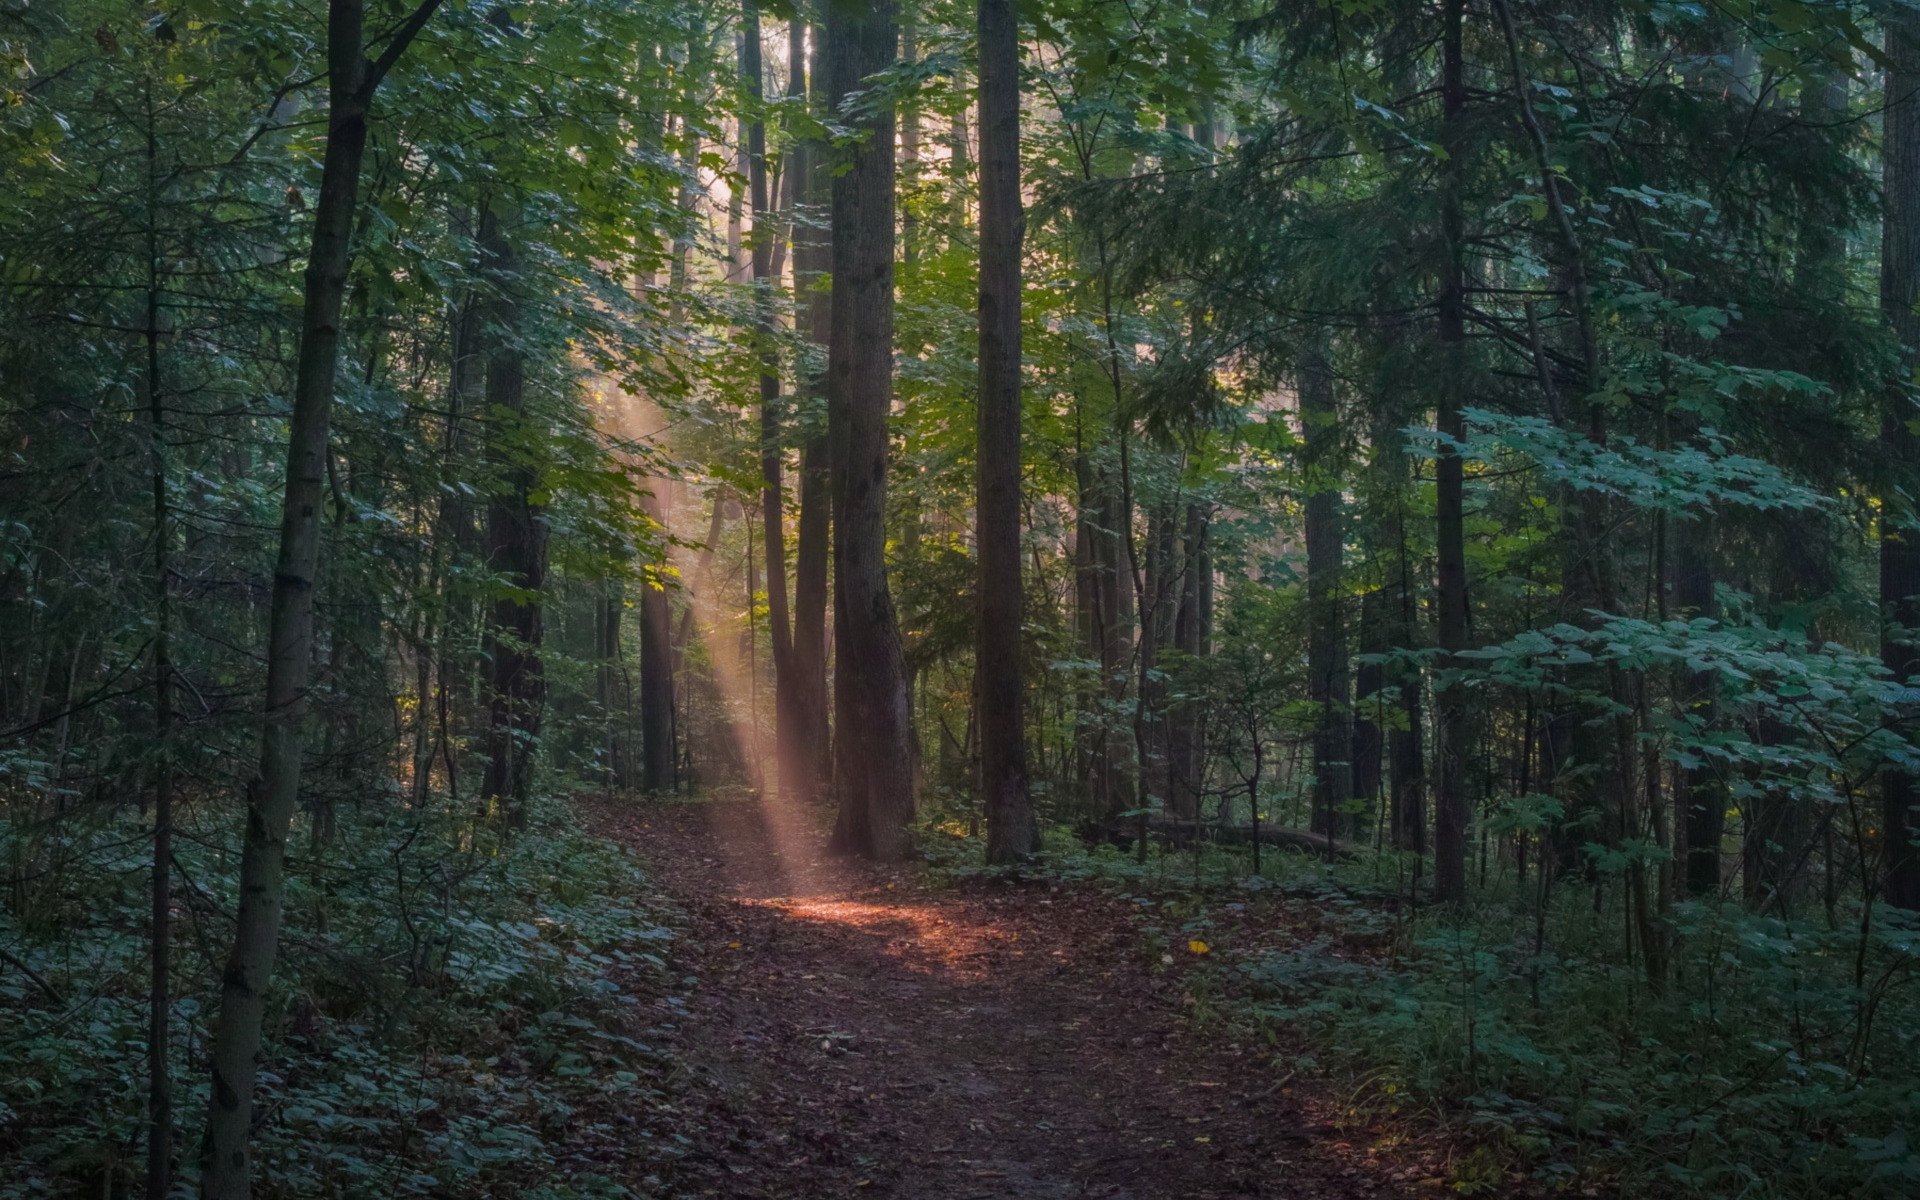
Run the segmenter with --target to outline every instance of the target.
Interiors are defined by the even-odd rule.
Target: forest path
[[[747,801],[594,806],[595,826],[636,846],[691,917],[686,941],[675,948],[675,970],[699,977],[676,1041],[689,1074],[680,1101],[696,1147],[669,1181],[678,1195],[781,1198],[889,1196],[906,1200],[1270,1198],[1364,1197],[1407,1194],[1409,1175],[1368,1152],[1365,1134],[1328,1125],[1300,1106],[1263,1051],[1191,1034],[1183,1017],[1182,962],[1158,974],[1122,901],[1095,890],[979,882],[934,891],[911,872],[824,859],[821,831]]]

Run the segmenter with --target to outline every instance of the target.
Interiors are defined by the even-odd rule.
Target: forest
[[[0,0],[0,1199],[480,1197],[1322,1198],[1409,1196],[1891,1198],[1920,1194],[1920,0]]]

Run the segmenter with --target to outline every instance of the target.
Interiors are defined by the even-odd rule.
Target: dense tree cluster
[[[0,1150],[27,1165],[0,1198],[58,1179],[143,1180],[149,1195],[354,1194],[347,1175],[304,1176],[274,1113],[313,1108],[282,1072],[326,972],[350,960],[369,1045],[398,1044],[405,1006],[554,866],[564,794],[749,790],[832,817],[836,850],[891,861],[961,834],[996,866],[1073,853],[1216,856],[1257,881],[1298,852],[1509,949],[1515,988],[1686,1008],[1733,988],[1754,1035],[1699,1072],[1723,1083],[1786,1057],[1836,1073],[1831,1104],[1764,1152],[1698,1130],[1666,1186],[1724,1195],[1733,1154],[1817,1174],[1844,1153],[1867,1189],[1920,1172],[1897,1132],[1912,1115],[1913,911],[1920,908],[1920,533],[1920,12],[1903,0],[1339,0],[1333,3],[870,0],[725,9],[670,0],[260,2],[0,4],[0,953],[0,1069],[46,1065],[76,1004],[108,1029],[61,1086],[0,1083]],[[1506,1102],[1470,1033],[1464,1068],[1430,1085]],[[1805,1011],[1766,1007],[1784,970]]]

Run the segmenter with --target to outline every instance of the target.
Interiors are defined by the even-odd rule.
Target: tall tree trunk
[[[1883,143],[1885,211],[1881,273],[1881,305],[1901,344],[1906,365],[1920,348],[1920,320],[1913,309],[1920,300],[1920,97],[1920,14],[1902,9],[1887,16],[1887,105]],[[1920,441],[1908,371],[1897,371],[1882,395],[1881,442],[1890,483],[1883,491],[1880,537],[1881,658],[1889,670],[1902,681],[1920,673],[1920,531],[1915,507],[1920,495],[1914,472],[1920,461]],[[1920,909],[1920,781],[1910,772],[1890,768],[1882,774],[1882,805],[1884,897],[1889,904],[1908,910]]]
[[[665,727],[658,740],[667,761],[661,787],[676,790],[694,779],[694,728],[690,715],[696,692],[689,681],[684,687],[675,681],[687,680],[685,653],[693,638],[700,607],[716,605],[717,587],[711,567],[726,524],[737,507],[723,485],[712,489],[709,525],[690,581],[683,581],[681,614],[670,638],[664,670],[656,672],[664,690],[647,703],[665,714]],[[656,495],[647,500],[645,510],[654,521],[664,524],[666,511]],[[663,590],[655,602],[660,606],[658,619],[671,623],[671,597]],[[730,716],[723,717],[729,731],[728,745],[739,746],[738,731]],[[644,629],[647,618],[644,603],[641,611],[643,631],[642,662],[647,662]],[[678,722],[684,709],[689,715],[685,736],[680,735]]]
[[[1019,33],[1013,0],[978,0],[979,100],[981,137],[976,520],[980,729],[988,862],[1005,863],[1026,859],[1036,846],[1037,830],[1027,781],[1022,704],[1021,422],[1021,267],[1024,221],[1020,191],[1020,118]]]
[[[900,185],[905,197],[901,200],[900,233],[902,261],[910,267],[917,263],[921,238],[918,206],[915,202],[919,189],[922,151],[921,110],[916,98],[906,96],[899,117]],[[920,44],[919,25],[916,14],[910,10],[902,14],[900,53],[904,63],[911,65],[916,62]]]
[[[1133,661],[1136,598],[1133,580],[1132,509],[1116,472],[1108,471],[1097,479],[1099,507],[1095,532],[1095,583],[1101,661],[1105,691],[1103,702],[1105,724],[1098,767],[1109,820],[1118,822],[1119,814],[1138,806],[1133,784],[1131,734],[1119,724],[1118,715],[1126,706],[1130,685],[1128,666]]]
[[[890,108],[861,114],[852,122],[868,136],[849,150],[847,167],[832,180],[831,243],[832,312],[827,380],[835,536],[836,688],[844,694],[836,755],[841,807],[833,838],[835,848],[892,862],[908,852],[907,826],[914,812],[913,770],[902,646],[886,574],[885,521],[893,332],[895,118]],[[844,98],[894,61],[897,41],[893,0],[829,6],[827,36],[831,93]]]
[[[744,237],[744,199],[737,187],[729,185],[726,220],[727,267],[724,279],[731,284],[748,272],[749,266]],[[736,178],[748,175],[750,170],[749,159],[744,133],[745,119],[736,116],[727,123],[734,135],[732,159]],[[736,32],[736,61],[744,60],[746,35]]]
[[[1569,745],[1575,762],[1596,766],[1598,789],[1583,801],[1598,810],[1603,820],[1602,841],[1639,836],[1632,784],[1635,734],[1633,708],[1621,670],[1609,665],[1584,671],[1585,689],[1600,700],[1587,702],[1581,719],[1563,716],[1555,743]],[[1519,55],[1519,39],[1508,0],[1494,0],[1505,36],[1506,55],[1514,90],[1560,250],[1556,273],[1564,287],[1575,333],[1578,370],[1568,390],[1574,397],[1588,398],[1598,377],[1598,356],[1583,249],[1562,191],[1563,176],[1554,168],[1548,140],[1531,104],[1532,83],[1524,74]],[[1609,497],[1598,489],[1586,489],[1562,504],[1572,510],[1570,550],[1562,592],[1571,620],[1579,621],[1588,610],[1615,612],[1617,589],[1609,532],[1612,519]],[[1585,436],[1600,451],[1607,447],[1609,406],[1605,400],[1587,400]],[[1536,366],[1550,415],[1561,421],[1562,410],[1549,366],[1536,338]],[[1644,909],[1641,875],[1632,877],[1637,901]],[[1562,837],[1563,860],[1572,847],[1570,838]]]
[[[1846,302],[1847,270],[1845,250],[1847,221],[1842,213],[1830,213],[1824,221],[1811,214],[1799,231],[1799,255],[1796,267],[1795,288],[1810,305],[1842,305]],[[1802,83],[1801,105],[1807,121],[1816,127],[1839,125],[1847,120],[1849,107],[1848,75],[1839,69],[1808,78]]]
[[[1207,548],[1208,514],[1206,506],[1195,501],[1186,504],[1182,542],[1183,562],[1179,602],[1174,626],[1173,647],[1189,659],[1199,659],[1206,636],[1206,583],[1212,571]],[[1175,705],[1169,713],[1168,753],[1169,805],[1172,812],[1197,820],[1200,814],[1204,769],[1201,753],[1204,742],[1204,703],[1188,700]]]
[[[1712,896],[1721,889],[1721,854],[1726,798],[1713,769],[1704,765],[1675,771],[1676,840],[1683,842],[1686,890],[1694,896]],[[1671,607],[1676,618],[1687,620],[1716,617],[1713,562],[1714,526],[1710,517],[1692,521],[1676,521],[1669,525],[1672,546]],[[1715,722],[1715,672],[1686,671],[1679,693],[1691,716],[1709,726]]]
[[[1462,57],[1465,0],[1445,0],[1442,39],[1443,162],[1440,200],[1443,243],[1438,318],[1441,347],[1441,391],[1436,422],[1439,433],[1457,441],[1464,438],[1463,400],[1466,393],[1467,350],[1465,342],[1465,242],[1462,200],[1467,95]],[[1468,809],[1464,789],[1467,720],[1465,691],[1457,682],[1438,689],[1438,735],[1435,809],[1435,897],[1445,903],[1465,900]],[[1467,647],[1469,617],[1464,542],[1464,461],[1453,450],[1444,447],[1436,462],[1437,508],[1438,641],[1446,667]]]
[[[1144,811],[1158,802],[1164,807],[1171,799],[1168,755],[1168,715],[1165,702],[1166,688],[1159,655],[1172,642],[1175,620],[1175,585],[1177,545],[1176,506],[1170,501],[1156,501],[1148,510],[1139,635],[1135,668],[1137,701],[1134,725],[1140,789],[1135,806]],[[1190,819],[1196,814],[1176,813],[1179,818]]]
[[[1302,425],[1308,608],[1308,696],[1316,711],[1313,743],[1315,780],[1310,828],[1333,839],[1346,835],[1344,806],[1351,796],[1352,737],[1347,654],[1340,613],[1343,560],[1339,439],[1333,380],[1324,345],[1315,343],[1303,352],[1299,375],[1300,416]]]
[[[1090,458],[1077,433],[1074,459],[1076,490],[1073,554],[1074,570],[1074,608],[1076,643],[1083,661],[1103,662],[1095,547],[1096,523],[1092,516],[1095,505],[1095,475]],[[1083,686],[1076,691],[1074,778],[1082,787],[1078,797],[1083,818],[1105,817],[1107,808],[1099,780],[1099,696],[1103,695],[1104,682],[1097,682],[1092,686]]]
[[[1406,440],[1400,429],[1407,417],[1395,406],[1383,405],[1376,411],[1371,444],[1374,491],[1390,505],[1388,530],[1393,554],[1378,603],[1379,651],[1409,651],[1421,645],[1416,608],[1413,556],[1408,544],[1408,518],[1415,496],[1412,462],[1406,452]],[[1382,666],[1381,684],[1395,713],[1386,730],[1387,837],[1395,848],[1421,854],[1427,850],[1426,790],[1427,776],[1424,767],[1423,679],[1419,666],[1397,656]]]
[[[802,414],[795,555],[793,656],[794,702],[801,727],[801,795],[813,802],[825,801],[832,781],[831,734],[827,688],[827,607],[829,574],[831,494],[825,424],[819,412]],[[826,202],[830,176],[823,146],[809,142],[792,147],[788,169],[807,211],[795,217],[794,229],[794,277],[804,335],[817,346],[824,346],[830,335],[831,293],[817,284],[829,266],[829,248],[818,226],[818,215]],[[808,86],[812,111],[821,119],[831,115],[825,80],[824,36],[817,26],[809,32],[797,17],[793,23],[790,48],[790,92]],[[815,372],[803,377],[797,368],[794,385],[802,399],[819,400],[824,394],[824,380]],[[811,64],[806,51],[811,42]]]
[[[673,709],[674,701],[674,658],[670,598],[658,576],[642,579],[639,609],[640,641],[640,689],[641,789],[654,796],[671,790],[674,780]],[[664,526],[665,515],[657,495],[646,496],[643,508],[651,520]],[[714,531],[719,531],[721,498],[715,496]]]
[[[365,55],[363,0],[330,0],[328,8],[328,133],[304,286],[302,328],[290,422],[282,521],[271,602],[261,755],[258,775],[249,783],[234,939],[222,978],[220,1005],[211,1054],[211,1084],[203,1194],[210,1200],[245,1200],[250,1195],[252,1099],[267,993],[276,955],[284,895],[285,844],[297,802],[303,744],[301,724],[312,652],[312,605],[321,536],[320,514],[350,246],[372,99],[383,77],[431,17],[440,0],[425,0],[391,36],[377,62]]]
[[[625,677],[622,659],[622,629],[625,605],[625,585],[618,577],[604,580],[596,627],[599,664],[596,673],[597,698],[606,728],[604,749],[607,781],[612,788],[623,789],[632,785],[625,721],[629,699],[623,684]]]
[[[759,342],[762,503],[770,639],[775,679],[776,760],[779,786],[784,796],[806,796],[805,735],[793,659],[792,627],[787,587],[781,397],[774,337],[773,291],[776,281],[772,261],[777,226],[767,179],[765,123],[757,111],[764,98],[759,12],[752,0],[746,0],[743,10],[745,32],[741,68],[753,112],[748,131],[749,178],[752,219],[751,261],[755,290],[755,335]]]
[[[490,575],[505,581],[507,590],[495,599],[484,645],[489,674],[489,720],[481,801],[504,817],[510,829],[523,827],[531,790],[533,760],[541,729],[546,687],[541,653],[548,530],[542,507],[532,500],[540,487],[538,466],[527,448],[535,444],[526,410],[524,352],[516,345],[523,321],[518,258],[496,203],[483,210],[478,242],[499,296],[493,322],[502,340],[486,358],[485,397],[489,416],[488,456],[498,475],[488,506],[486,526],[487,562]]]
[[[169,1055],[170,1037],[171,848],[173,815],[171,615],[170,560],[172,530],[169,506],[165,398],[160,372],[161,261],[158,232],[161,175],[151,91],[147,92],[146,133],[147,198],[145,239],[148,272],[143,339],[145,362],[141,377],[148,404],[152,508],[154,634],[152,668],[153,706],[156,744],[153,771],[153,838],[150,879],[147,1200],[167,1200],[172,1182],[173,1105]]]
[[[446,421],[442,442],[442,478],[457,478],[469,451],[471,425],[482,394],[484,375],[482,303],[473,290],[469,288],[450,317],[451,339]],[[423,772],[415,780],[415,803],[424,804],[429,790],[431,766],[437,748],[444,761],[450,802],[459,802],[452,733],[451,681],[460,677],[463,669],[455,660],[462,642],[450,635],[456,615],[450,610],[438,621],[439,637],[429,645],[438,694],[435,741],[427,750]],[[472,506],[466,491],[456,487],[442,487],[433,530],[435,568],[430,573],[430,579],[444,583],[444,565],[448,560],[473,562],[480,552]],[[467,209],[454,212],[450,220],[461,233],[470,237],[477,235],[478,215]]]
[[[1427,770],[1425,765],[1423,682],[1419,668],[1398,663],[1388,676],[1400,714],[1388,734],[1389,785],[1389,825],[1394,846],[1421,855],[1428,851]],[[1412,580],[1404,575],[1394,586],[1392,598],[1394,628],[1398,631],[1394,648],[1411,648],[1416,644],[1417,626]]]
[[[1377,818],[1382,779],[1383,727],[1380,719],[1381,707],[1386,701],[1386,676],[1384,662],[1363,660],[1354,669],[1354,706],[1351,739],[1351,796],[1368,806]],[[1382,656],[1388,651],[1385,607],[1388,596],[1383,588],[1373,588],[1362,594],[1356,642],[1359,653],[1364,657]]]

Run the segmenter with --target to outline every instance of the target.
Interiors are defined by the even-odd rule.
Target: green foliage
[[[1662,449],[1643,445],[1629,435],[1599,446],[1579,433],[1537,417],[1511,416],[1470,408],[1464,413],[1470,430],[1468,441],[1458,445],[1429,429],[1406,430],[1413,443],[1432,442],[1429,458],[1442,447],[1474,463],[1506,468],[1516,455],[1537,466],[1549,490],[1557,487],[1615,497],[1637,509],[1682,514],[1707,513],[1719,506],[1770,511],[1827,508],[1830,498],[1793,480],[1772,463],[1727,451],[1725,438],[1709,427],[1697,431],[1698,444]]]
[[[1426,918],[1401,927],[1394,962],[1345,956],[1326,938],[1240,964],[1264,1018],[1304,1022],[1328,1070],[1366,1073],[1375,1105],[1434,1104],[1544,1181],[1605,1178],[1629,1194],[1703,1196],[1906,1195],[1916,1164],[1903,1141],[1920,1107],[1920,1089],[1903,1032],[1917,1016],[1912,927],[1890,914],[1864,939],[1848,913],[1830,928],[1756,916],[1735,905],[1690,902],[1675,907],[1667,987],[1650,991],[1606,944],[1607,916],[1619,916],[1613,892],[1601,912],[1581,889],[1569,888],[1553,904],[1545,953],[1535,950],[1531,915],[1505,897],[1490,896],[1466,924]],[[1349,928],[1344,916],[1331,923],[1334,937]]]
[[[637,865],[622,849],[584,834],[565,805],[545,804],[526,835],[504,844],[444,807],[343,820],[338,840],[295,868],[271,1013],[257,1152],[262,1195],[315,1197],[390,1191],[400,1194],[577,1196],[615,1194],[575,1174],[594,1167],[554,1135],[584,1126],[639,1140],[647,1153],[679,1154],[678,1144],[646,1127],[669,1063],[645,1032],[672,1006],[665,956],[673,936]],[[29,961],[62,993],[58,1004],[10,968],[0,982],[0,1143],[12,1167],[0,1188],[7,1200],[73,1192],[82,1182],[123,1176],[145,1120],[145,966],[139,824],[111,817],[41,850],[65,869],[32,885],[35,925],[0,920],[0,944]],[[214,1014],[219,964],[210,954],[225,922],[213,898],[228,892],[237,859],[216,827],[185,841],[178,866],[193,885],[177,927],[175,1022],[188,1030],[175,1044],[176,1106],[188,1114],[206,1105],[206,1079],[195,1063]],[[33,831],[14,822],[0,828],[0,845],[15,863]]]

